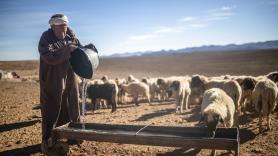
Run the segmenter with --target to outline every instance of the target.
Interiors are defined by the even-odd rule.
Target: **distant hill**
[[[241,44],[237,45],[238,44],[218,45],[206,45],[198,47],[193,47],[185,48],[174,50],[167,50],[155,51],[135,52],[130,52],[113,54],[108,56],[102,56],[105,57],[124,57],[143,56],[149,56],[164,55],[168,55],[182,53],[202,52],[223,52],[236,51],[253,50],[272,49],[278,49],[278,40],[271,40],[273,41],[258,42]]]

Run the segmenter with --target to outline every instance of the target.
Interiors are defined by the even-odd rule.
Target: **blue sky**
[[[48,21],[51,15],[58,13],[63,13],[68,16],[70,22],[70,26],[74,31],[82,44],[94,43],[99,50],[101,55],[109,55],[115,53],[168,49],[175,49],[212,44],[223,45],[233,43],[237,44],[278,39],[278,0],[174,0],[82,0],[78,1],[74,0],[49,0],[45,1],[31,0],[0,0],[0,60],[16,60],[39,59],[39,55],[37,49],[38,42],[42,33],[49,28]]]

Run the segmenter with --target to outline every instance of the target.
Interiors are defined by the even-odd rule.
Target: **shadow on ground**
[[[0,125],[0,132],[11,131],[9,130],[17,129],[25,127],[31,126],[37,123],[38,122],[40,122],[40,120],[34,120],[30,121],[27,121],[15,123]]]
[[[243,144],[249,141],[254,139],[256,136],[257,135],[253,132],[251,131],[253,130],[247,129],[241,129],[239,130],[240,144]]]
[[[191,110],[182,114],[185,115],[189,115],[190,113],[190,116],[182,119],[188,122],[195,122],[200,120],[201,115],[200,111],[200,107],[198,106],[196,106],[194,107],[191,109],[189,109]]]
[[[256,118],[258,118],[258,114],[253,112],[249,113],[251,112],[247,112],[245,115],[241,115],[239,118],[239,123],[242,125],[247,125],[251,122]]]
[[[41,152],[40,146],[42,145],[40,144],[35,144],[37,145],[33,145],[21,148],[14,149],[0,152],[0,155],[7,156],[28,156],[36,153]]]
[[[201,150],[202,149],[198,149],[188,148],[190,149],[186,148],[178,148],[173,151],[168,152],[164,153],[160,153],[156,155],[158,156],[196,156]]]
[[[164,116],[175,112],[175,109],[164,109],[166,110],[161,110],[151,113],[143,115],[137,119],[133,120],[133,122],[136,121],[146,121],[153,118]]]

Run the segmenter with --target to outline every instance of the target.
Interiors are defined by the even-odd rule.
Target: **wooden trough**
[[[235,150],[235,155],[239,155],[239,132],[237,128],[219,128],[216,130],[215,137],[212,138],[206,137],[207,132],[207,128],[195,127],[176,127],[158,126],[154,126],[146,125],[148,126],[130,125],[116,125],[106,124],[86,123],[82,125],[82,123],[68,123],[68,124],[55,128],[53,132],[56,137],[61,138],[84,140],[119,143],[127,144],[148,145],[157,146],[178,147],[182,147],[202,149]]]

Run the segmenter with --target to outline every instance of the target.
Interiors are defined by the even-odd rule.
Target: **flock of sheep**
[[[16,72],[12,71],[5,71],[0,69],[0,80],[4,80],[15,79],[19,79],[20,77]]]
[[[217,126],[221,123],[226,127],[239,127],[239,117],[241,114],[245,114],[248,108],[247,104],[251,105],[251,108],[254,108],[259,115],[259,132],[263,131],[262,121],[263,117],[267,117],[267,127],[269,131],[271,128],[271,114],[274,110],[278,99],[277,97],[278,91],[277,87],[278,83],[278,70],[265,75],[256,77],[252,76],[232,76],[228,75],[216,77],[207,77],[202,75],[184,76],[161,77],[155,78],[144,78],[140,80],[131,75],[129,75],[127,79],[110,79],[106,76],[104,76],[100,79],[92,80],[89,83],[87,91],[87,96],[92,100],[93,106],[93,110],[97,109],[97,104],[104,104],[104,99],[111,108],[112,106],[112,112],[116,111],[117,105],[121,103],[126,103],[127,99],[131,97],[136,105],[139,105],[139,98],[144,98],[150,104],[154,101],[162,101],[167,100],[170,98],[174,99],[176,104],[176,113],[181,113],[185,110],[187,110],[192,103],[201,103],[201,117],[200,122],[203,122],[208,128],[212,136],[213,135]],[[189,96],[194,97],[193,100],[189,100]]]

